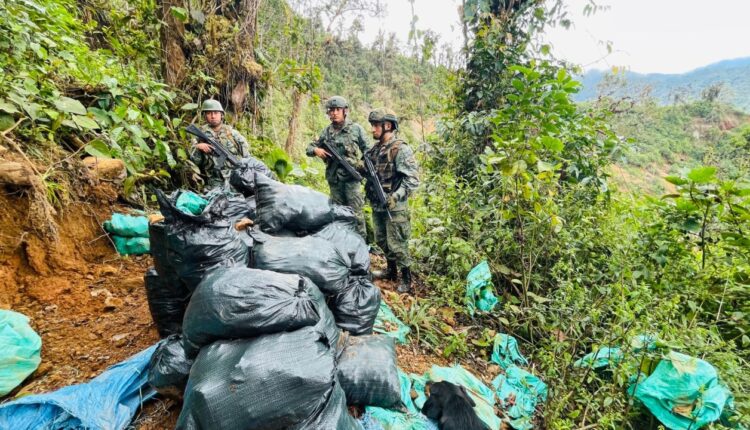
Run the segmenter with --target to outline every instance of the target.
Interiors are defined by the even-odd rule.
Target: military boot
[[[401,270],[401,283],[397,290],[400,294],[401,293],[413,294],[412,283],[412,279],[410,269],[409,267],[403,267]]]
[[[395,260],[387,260],[387,269],[384,271],[380,270],[376,270],[372,272],[373,278],[377,280],[388,280],[395,281],[397,278],[397,265]]]

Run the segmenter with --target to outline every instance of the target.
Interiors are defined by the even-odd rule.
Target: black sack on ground
[[[176,276],[172,278],[164,277],[160,276],[153,267],[148,269],[144,277],[145,289],[150,312],[160,337],[164,338],[172,334],[181,333],[182,329],[182,322],[186,307],[190,298],[190,292],[180,281]]]
[[[232,341],[218,341],[209,346],[202,348],[192,368],[181,413],[175,428],[188,430],[197,429],[230,430],[282,429],[307,421],[323,408],[322,402],[329,397],[335,381],[335,352],[324,335],[312,327],[306,327],[296,331],[266,335],[252,339]]]
[[[372,334],[373,328],[380,304],[381,300],[380,290],[366,276],[349,277],[347,289],[343,292],[336,295],[330,302],[330,306],[338,327],[356,336],[368,334]]]
[[[332,345],[339,345],[341,335],[341,331],[336,324],[334,315],[328,307],[326,297],[314,283],[308,278],[302,278],[305,279],[306,290],[309,296],[313,299],[316,304],[320,318],[318,322],[314,327],[320,332],[324,333],[326,338],[330,339]]]
[[[398,376],[396,361],[395,342],[393,338],[380,335],[368,335],[366,336],[349,336],[345,347],[339,359],[337,371],[338,379],[346,394],[347,405],[376,406],[388,409],[401,406],[400,382]]]
[[[189,374],[193,361],[186,356],[182,341],[182,336],[176,334],[170,336],[162,341],[155,351],[150,360],[149,369],[148,382],[158,392],[163,395],[175,398],[181,398],[183,394],[188,380]]]
[[[216,340],[256,337],[260,335],[295,330],[302,327],[316,325],[320,319],[317,302],[307,293],[307,281],[298,275],[277,273],[269,271],[237,267],[218,269],[206,276],[193,294],[185,314],[183,325],[183,333],[191,349],[209,344]]]
[[[271,179],[276,179],[276,174],[261,161],[253,157],[247,157],[240,160],[239,165],[232,169],[229,180],[229,184],[236,190],[246,196],[251,196],[256,194],[256,186],[255,177],[257,172]]]
[[[254,239],[253,254],[253,261],[256,268],[284,273],[293,273],[310,278],[321,291],[328,295],[338,294],[346,288],[346,279],[350,272],[349,268],[350,262],[348,255],[342,253],[332,244],[324,239],[311,236],[299,237],[274,237],[254,229],[249,234]]]
[[[248,246],[240,239],[240,233],[234,227],[234,221],[228,218],[225,212],[229,203],[228,196],[219,193],[210,195],[210,201],[200,215],[186,214],[174,206],[181,191],[177,191],[168,197],[160,190],[156,190],[157,200],[166,225],[167,253],[169,262],[179,277],[191,292],[195,289],[205,274],[218,267],[248,266],[249,256]]]
[[[300,185],[289,185],[278,182],[259,174],[256,178],[257,212],[259,222],[263,231],[272,233],[284,228],[294,231],[314,231],[333,221],[333,212],[327,195]]]
[[[348,413],[345,394],[339,383],[336,383],[322,411],[307,421],[291,428],[290,430],[320,430],[324,429],[339,430],[361,430],[362,428],[358,422]]]
[[[350,271],[352,275],[365,275],[369,274],[370,264],[369,248],[365,241],[354,229],[352,224],[346,221],[334,221],[310,236],[321,238],[329,241],[343,254],[348,255],[350,262]]]

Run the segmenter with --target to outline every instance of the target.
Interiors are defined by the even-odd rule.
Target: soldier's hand
[[[394,195],[390,195],[387,200],[387,206],[389,210],[394,210],[397,204],[397,200],[395,196]]]
[[[211,153],[212,151],[212,149],[210,145],[206,143],[199,143],[194,146],[198,149],[198,150],[206,154]]]
[[[314,152],[315,155],[320,158],[325,159],[331,155],[323,148],[316,147],[313,152]]]

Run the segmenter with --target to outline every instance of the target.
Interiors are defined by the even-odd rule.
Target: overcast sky
[[[583,16],[582,11],[588,0],[566,0],[575,26],[569,30],[554,29],[547,35],[557,56],[574,62],[587,68],[607,69],[613,66],[626,67],[635,72],[648,73],[682,73],[720,60],[750,56],[750,0],[714,0],[710,2],[695,0],[596,0],[600,4],[607,4],[611,8],[588,17]],[[415,12],[418,17],[417,28],[432,29],[441,35],[441,43],[448,43],[457,48],[463,44],[457,10],[460,0],[415,0]],[[402,41],[406,42],[410,28],[411,10],[408,0],[385,0],[387,17],[366,19],[363,40],[367,43],[372,41],[380,28],[396,33]],[[614,52],[608,55],[603,41],[612,41]]]

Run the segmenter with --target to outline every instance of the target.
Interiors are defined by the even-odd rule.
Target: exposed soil
[[[151,256],[122,257],[117,254],[100,224],[115,212],[130,212],[129,208],[115,204],[116,191],[105,184],[85,191],[89,201],[68,204],[56,217],[60,237],[54,242],[36,234],[29,220],[29,198],[26,194],[4,190],[0,194],[0,236],[0,308],[11,309],[29,316],[32,326],[42,338],[42,364],[23,384],[0,401],[6,401],[16,396],[52,391],[70,385],[85,382],[98,375],[107,368],[148,347],[159,339],[148,309],[142,276],[151,264]],[[158,398],[147,404],[135,418],[131,428],[144,429],[173,429],[181,407],[180,402]],[[422,374],[434,364],[449,365],[448,361],[440,356],[427,353],[413,344],[398,347],[398,364],[407,372]],[[395,290],[396,283],[382,282],[380,286],[387,302],[389,293]],[[417,293],[422,293],[423,286],[418,286]]]

